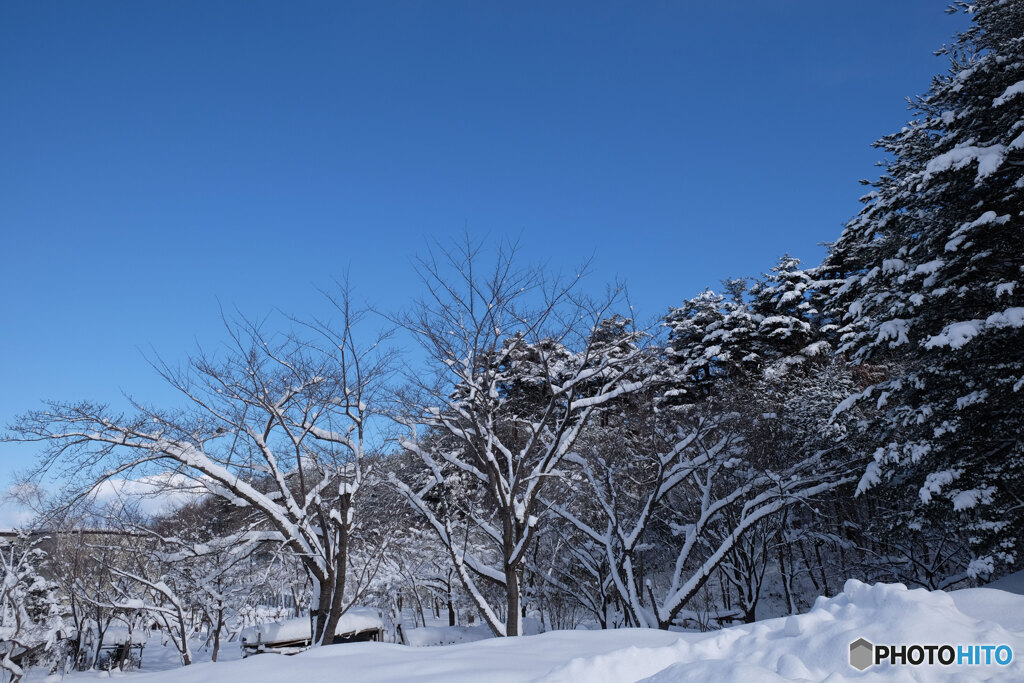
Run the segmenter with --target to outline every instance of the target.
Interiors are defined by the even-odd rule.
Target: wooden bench
[[[102,645],[96,659],[95,668],[108,671],[113,669],[130,670],[138,670],[141,666],[144,644],[138,643],[115,643]]]

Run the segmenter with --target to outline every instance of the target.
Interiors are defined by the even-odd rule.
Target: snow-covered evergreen
[[[832,301],[833,315],[843,321],[839,351],[861,366],[869,382],[838,407],[837,414],[858,402],[871,406],[874,416],[864,428],[874,442],[873,459],[860,481],[861,493],[883,484],[898,490],[908,515],[900,524],[961,526],[974,555],[969,572],[983,576],[1019,562],[1024,521],[1024,444],[1022,440],[1024,383],[1024,231],[1024,3],[1014,0],[984,0],[957,6],[972,14],[973,24],[948,51],[950,71],[935,78],[928,93],[912,102],[916,117],[901,130],[876,143],[892,155],[885,172],[864,199],[865,207],[846,227],[822,268],[843,280]]]

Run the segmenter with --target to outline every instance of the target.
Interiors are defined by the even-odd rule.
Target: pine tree
[[[708,289],[688,300],[680,307],[671,307],[663,323],[669,330],[668,341],[665,351],[666,372],[672,379],[672,388],[667,390],[665,397],[673,401],[691,402],[707,394],[715,377],[724,374],[719,346],[709,343],[710,335],[721,328],[724,315],[722,310],[725,298]]]
[[[827,338],[827,321],[822,315],[824,292],[828,291],[828,285],[816,279],[817,272],[800,269],[800,260],[787,254],[751,288],[750,308],[758,321],[757,340],[758,354],[766,365],[767,374],[775,375],[786,374],[791,367],[803,364],[810,357],[823,356],[832,350]]]
[[[734,278],[723,282],[728,298],[706,290],[677,308],[671,308],[663,323],[670,330],[665,351],[666,398],[673,402],[684,396],[683,403],[691,403],[707,396],[713,386],[723,379],[731,382],[756,381],[766,374],[776,376],[785,374],[794,366],[802,364],[810,357],[827,354],[832,348],[825,338],[827,321],[820,311],[828,284],[817,281],[817,272],[801,270],[799,259],[785,254],[772,269],[748,288],[749,278]]]
[[[858,401],[871,402],[878,418],[866,427],[877,448],[857,491],[884,483],[900,491],[917,510],[910,524],[948,524],[957,519],[975,556],[969,573],[985,575],[1020,562],[1020,531],[1024,526],[1024,442],[1024,391],[1024,223],[1024,0],[982,0],[952,7],[972,14],[972,24],[949,50],[950,72],[935,78],[928,93],[912,102],[914,118],[904,129],[875,143],[892,157],[859,214],[849,222],[822,269],[842,275],[843,284],[832,301],[837,317],[844,317],[840,350],[866,369],[867,386],[840,405],[843,409]]]

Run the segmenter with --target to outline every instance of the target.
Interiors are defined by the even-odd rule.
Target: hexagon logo
[[[873,664],[873,652],[874,648],[873,644],[863,638],[860,638],[850,644],[850,648],[849,661],[850,665],[860,671],[865,670]]]

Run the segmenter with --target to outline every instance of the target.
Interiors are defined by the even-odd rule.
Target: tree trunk
[[[828,583],[828,578],[827,573],[820,550],[821,542],[815,539],[814,549],[817,562],[822,578],[822,582],[825,596],[829,596],[831,592]]]
[[[221,631],[223,627],[223,604],[218,602],[217,621],[215,628],[212,654],[211,661],[216,663],[219,651]]]
[[[756,602],[749,604],[744,606],[743,615],[744,623],[754,623],[756,620]]]
[[[449,626],[456,626],[456,614],[454,604],[452,598],[451,588],[449,584],[447,591],[447,600],[448,618]]]
[[[323,627],[319,634],[320,638],[314,638],[314,644],[332,644],[334,640],[336,629],[342,613],[346,576],[348,541],[348,526],[341,524],[338,532],[336,557],[332,574],[322,588],[320,601]],[[342,519],[347,519],[349,507],[347,497],[343,497],[341,508]]]
[[[520,583],[520,570],[516,568],[509,568],[505,570],[506,584],[506,636],[515,636],[522,635],[522,621],[521,606]]]
[[[787,573],[784,558],[784,551],[780,544],[777,550],[780,573],[789,614],[794,614],[796,611],[791,590],[789,573]]]
[[[313,578],[314,592],[311,601],[311,610],[312,638],[311,645],[317,645],[322,644],[327,622],[330,617],[330,608],[334,582],[332,575],[320,580]]]
[[[98,636],[94,646],[92,662],[94,667],[98,664],[101,651],[103,644],[106,631],[109,626],[109,621],[107,626],[101,630],[99,626],[99,622],[97,620],[97,632]]]
[[[421,625],[426,628],[425,613],[424,606],[417,587],[415,583],[413,583],[413,596],[415,599],[420,619]],[[415,614],[414,616],[414,624],[415,622]]]

